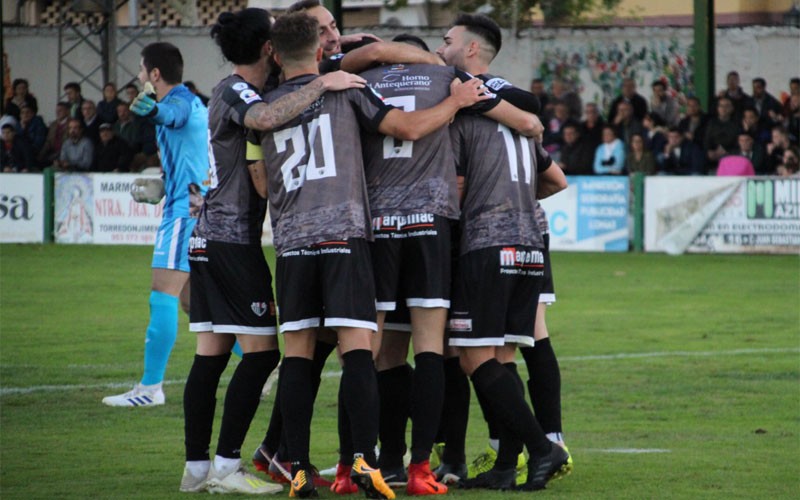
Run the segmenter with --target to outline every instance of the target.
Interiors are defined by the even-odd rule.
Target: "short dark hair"
[[[316,7],[322,6],[321,0],[300,0],[290,5],[286,12],[287,14],[291,13],[300,12]]]
[[[664,81],[660,80],[656,80],[652,83],[651,87],[661,86],[664,89],[668,88],[667,87]]]
[[[651,120],[655,126],[660,127],[661,127],[667,124],[663,117],[659,114],[651,111],[652,112],[647,112],[645,116]]]
[[[282,58],[293,61],[305,59],[315,52],[319,45],[319,24],[317,19],[303,12],[295,12],[278,18],[272,28],[272,44],[277,54]]]
[[[149,72],[156,68],[160,70],[161,77],[167,84],[178,84],[182,81],[183,67],[183,59],[180,50],[172,44],[167,42],[156,42],[148,45],[141,52],[145,69]]]
[[[789,83],[792,84],[796,84],[800,85],[800,77],[794,77],[792,78],[791,78]]]
[[[410,34],[405,33],[395,36],[391,41],[405,43],[416,46],[427,52],[430,52],[428,45],[419,37]]]
[[[234,64],[241,65],[253,64],[258,61],[261,56],[261,50],[264,44],[270,39],[271,15],[268,10],[257,8],[245,8],[235,13],[225,12],[220,14],[216,23],[212,26],[210,34],[212,38],[220,48],[224,57]]]
[[[60,107],[65,108],[68,110],[72,109],[70,103],[63,101],[56,103],[56,107]]]
[[[27,79],[22,78],[18,78],[13,80],[12,87],[15,90],[18,85],[23,84],[24,84],[29,87],[29,83]]]
[[[753,85],[757,83],[760,84],[765,87],[766,87],[766,82],[764,78],[760,77],[757,77],[752,80]]]
[[[752,105],[748,105],[744,107],[742,111],[742,116],[745,112],[749,112],[748,111],[755,113],[758,117],[759,115],[759,113],[756,107]]]
[[[494,51],[493,57],[501,50],[502,44],[502,33],[496,22],[487,16],[479,14],[469,14],[463,13],[458,15],[453,23],[453,26],[463,26],[467,31],[480,37],[488,43]]]
[[[137,86],[133,83],[129,83],[123,87],[126,90],[130,88],[132,88],[138,92],[139,90]]]
[[[672,126],[668,128],[668,133],[678,133],[682,135],[682,133],[679,127],[675,126]]]
[[[77,122],[82,130],[84,128],[84,124],[82,120],[78,118],[73,117],[68,119],[68,123],[73,122]]]
[[[79,83],[75,82],[69,82],[64,85],[63,90],[66,91],[69,89],[73,89],[77,91],[80,95],[81,91],[81,87]]]
[[[734,70],[732,70],[727,73],[726,77],[735,76],[739,77],[739,75],[738,71]]]

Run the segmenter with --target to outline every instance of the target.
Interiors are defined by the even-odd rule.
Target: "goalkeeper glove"
[[[135,201],[141,203],[158,204],[165,195],[164,184],[162,178],[138,178],[133,181],[131,189],[131,195]]]
[[[156,102],[154,98],[155,96],[155,90],[150,82],[146,82],[143,91],[136,96],[130,105],[130,109],[135,115],[146,117],[151,117],[157,114],[158,110]]]

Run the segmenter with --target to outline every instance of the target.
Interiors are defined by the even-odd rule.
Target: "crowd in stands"
[[[732,71],[727,75],[726,88],[715,96],[709,113],[704,113],[699,99],[691,96],[682,101],[669,88],[665,78],[652,82],[652,96],[649,100],[638,93],[635,79],[624,78],[620,94],[611,103],[606,118],[595,103],[581,104],[580,97],[561,80],[555,79],[548,94],[542,79],[533,79],[530,91],[539,97],[544,109],[542,120],[546,127],[543,144],[546,149],[568,175],[619,175],[639,172],[649,175],[798,175],[800,127],[800,78],[791,78],[789,87],[780,100],[767,91],[767,82],[762,78],[752,79],[752,95],[742,89],[738,72]]]
[[[548,93],[541,78],[532,80],[531,91],[541,100],[543,111],[541,118],[546,128],[542,144],[568,175],[619,175],[641,172],[647,175],[705,175],[712,174],[759,175],[798,175],[800,151],[800,78],[792,78],[780,100],[767,91],[767,82],[762,78],[752,79],[752,93],[748,94],[742,89],[738,72],[732,71],[727,75],[726,86],[715,98],[709,113],[703,111],[700,101],[695,96],[680,100],[663,79],[654,80],[649,101],[639,94],[634,78],[624,78],[620,95],[613,99],[605,119],[598,105],[592,102],[583,104],[579,95],[563,80],[555,78]],[[146,119],[133,115],[127,107],[139,92],[135,84],[129,84],[119,91],[113,82],[105,84],[99,104],[83,97],[79,83],[71,82],[64,85],[64,100],[57,103],[54,120],[47,126],[38,112],[38,104],[25,78],[13,81],[13,95],[6,100],[0,125],[3,142],[1,171],[6,172],[35,172],[52,165],[61,171],[94,172],[137,172],[147,167],[159,165],[154,126]],[[206,105],[208,98],[199,92],[193,82],[184,82]]]
[[[103,99],[97,103],[83,97],[80,85],[74,81],[64,85],[64,99],[56,104],[54,120],[47,126],[38,112],[37,100],[29,90],[29,82],[23,78],[12,82],[13,95],[6,100],[0,126],[3,142],[1,172],[36,172],[51,166],[62,172],[138,172],[147,167],[159,166],[154,125],[149,120],[133,115],[129,109],[129,102],[138,95],[139,89],[132,83],[119,90],[110,82],[103,87]]]

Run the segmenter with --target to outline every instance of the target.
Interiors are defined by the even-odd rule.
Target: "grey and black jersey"
[[[458,115],[450,129],[457,164],[458,174],[465,177],[466,192],[462,205],[461,223],[462,227],[461,254],[484,248],[505,245],[524,245],[536,248],[543,248],[542,234],[535,217],[536,196],[536,177],[540,167],[537,162],[535,141],[518,134],[504,125],[480,116]]]
[[[459,214],[455,166],[449,134],[446,126],[416,141],[403,141],[390,137],[364,131],[362,136],[370,209],[373,217],[426,212],[456,220]],[[451,67],[432,65],[403,65],[399,64],[371,69],[361,74],[374,89],[384,96],[385,102],[408,111],[426,109],[436,105],[450,95],[450,85],[455,77],[466,81],[472,77]],[[476,112],[485,112],[493,108],[499,102],[496,98],[478,103],[470,109]]]
[[[260,243],[267,202],[258,195],[252,183],[245,157],[247,130],[244,126],[244,118],[247,111],[254,103],[261,102],[260,91],[235,74],[224,79],[214,88],[209,104],[209,135],[210,185],[194,233],[213,241],[245,244]]]
[[[287,250],[328,241],[361,238],[371,240],[372,236],[360,137],[360,128],[375,131],[392,107],[383,103],[380,96],[370,88],[325,93],[294,119],[277,129],[261,134],[261,144],[269,180],[269,205],[276,251],[279,255]],[[315,79],[317,75],[302,75],[287,81],[264,97],[268,103],[298,89]]]

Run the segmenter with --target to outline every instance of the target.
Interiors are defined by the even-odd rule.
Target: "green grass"
[[[653,498],[796,498],[800,489],[800,259],[796,256],[683,256],[556,253],[553,257],[558,301],[548,312],[548,324],[562,369],[564,427],[575,462],[575,473],[534,495],[540,498],[634,499]],[[166,406],[139,410],[112,409],[99,403],[103,396],[125,390],[140,376],[150,274],[151,249],[144,247],[0,245],[0,497],[4,499],[69,498],[186,498],[177,491],[183,464],[182,391],[195,346],[182,315],[179,339],[167,370]],[[336,461],[335,397],[338,378],[324,377],[312,430],[312,459],[324,469]],[[272,400],[260,406],[242,453],[247,457],[263,436]],[[474,403],[467,446],[470,457],[482,450],[487,435]],[[519,497],[523,494],[453,491],[452,498],[489,500]],[[611,453],[613,449],[661,449],[661,453]],[[232,362],[220,387],[218,417]],[[326,370],[339,370],[332,358]]]

